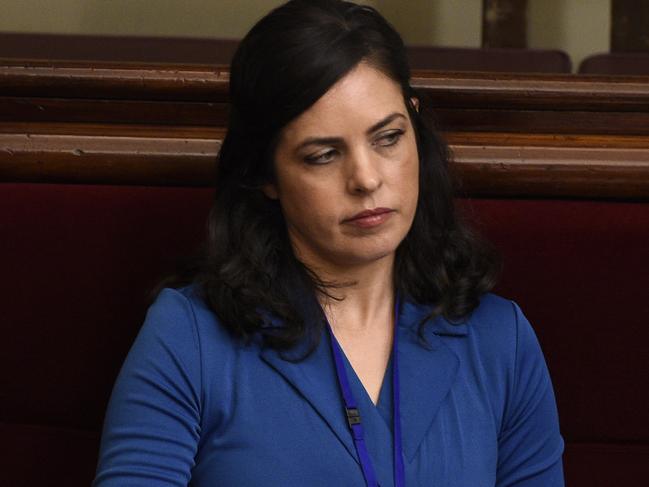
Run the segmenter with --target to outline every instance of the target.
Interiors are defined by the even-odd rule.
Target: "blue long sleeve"
[[[516,353],[513,380],[507,398],[503,424],[498,441],[498,454],[497,487],[560,487],[564,485],[561,457],[564,445],[559,430],[558,416],[551,382],[547,367],[537,339],[532,328],[518,306],[514,305],[516,317]]]
[[[171,290],[164,290],[160,298],[149,310],[144,324],[125,361],[115,384],[107,411],[96,478],[93,485],[97,487],[120,487],[185,486],[189,483],[200,434],[200,391],[201,387],[200,352],[191,306],[182,294]]]

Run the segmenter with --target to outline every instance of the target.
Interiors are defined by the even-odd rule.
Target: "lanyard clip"
[[[357,408],[352,408],[346,407],[345,410],[346,410],[347,420],[350,427],[350,428],[353,426],[361,423],[361,419],[359,411]]]

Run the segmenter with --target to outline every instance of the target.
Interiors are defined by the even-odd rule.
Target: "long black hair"
[[[338,81],[362,61],[380,70],[400,86],[416,135],[419,158],[419,199],[412,227],[396,251],[394,279],[397,292],[415,302],[433,304],[432,313],[455,321],[466,316],[477,306],[481,295],[491,289],[495,283],[496,267],[492,254],[456,217],[453,200],[453,188],[449,174],[447,146],[427,125],[410,100],[417,95],[410,85],[410,72],[402,39],[390,24],[373,8],[339,0],[292,0],[263,17],[243,39],[232,61],[230,76],[231,111],[228,128],[219,156],[215,201],[208,218],[208,232],[204,257],[193,276],[211,309],[233,334],[244,339],[260,334],[267,345],[286,350],[307,336],[316,342],[322,331],[322,321],[308,317],[314,310],[305,297],[320,292],[328,294],[332,289],[295,257],[288,239],[286,225],[278,202],[267,198],[260,187],[273,180],[273,156],[281,129],[310,107]],[[267,326],[270,315],[283,324],[279,327]]]

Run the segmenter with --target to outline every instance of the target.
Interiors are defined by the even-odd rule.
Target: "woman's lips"
[[[350,224],[362,228],[372,228],[380,225],[390,218],[394,212],[394,210],[387,208],[377,208],[370,210],[366,210],[344,220],[343,223]]]

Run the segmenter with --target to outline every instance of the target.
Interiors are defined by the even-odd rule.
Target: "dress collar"
[[[441,337],[464,337],[467,333],[467,324],[452,324],[439,316],[424,326],[424,342],[418,334],[419,323],[430,314],[432,307],[404,301],[399,320],[399,357],[402,406],[401,407],[404,456],[410,463],[455,381],[459,365],[459,358],[444,342]],[[311,354],[307,355],[310,345],[309,340],[303,340],[291,350],[283,352],[268,348],[261,348],[260,357],[294,387],[324,420],[352,456],[358,461],[342,404],[329,343],[323,326],[319,342]],[[281,322],[268,318],[266,326],[282,326]],[[314,319],[321,319],[318,313]]]

